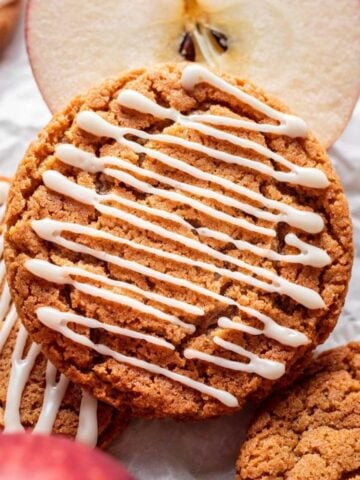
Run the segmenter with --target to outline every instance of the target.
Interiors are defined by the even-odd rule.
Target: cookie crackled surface
[[[352,343],[346,346],[328,351],[312,362],[301,379],[294,385],[270,399],[264,406],[249,429],[246,441],[242,447],[237,466],[237,480],[265,480],[269,479],[308,480],[339,480],[348,479],[357,480],[360,476],[360,343]]]
[[[247,399],[264,397],[276,384],[290,379],[310,350],[325,339],[334,326],[345,297],[352,261],[351,222],[342,188],[324,150],[307,129],[306,124],[256,87],[240,79],[212,72],[198,65],[177,64],[127,72],[74,99],[64,111],[55,116],[27,151],[12,187],[7,216],[6,257],[10,287],[24,325],[52,362],[78,384],[86,385],[98,397],[117,407],[128,404],[135,415],[151,417],[205,418],[240,409]]]

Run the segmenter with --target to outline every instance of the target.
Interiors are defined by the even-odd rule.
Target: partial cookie
[[[8,228],[6,254],[10,287],[25,326],[59,370],[117,408],[129,403],[135,415],[150,417],[205,418],[239,410],[247,399],[264,397],[285,375],[291,379],[311,350],[331,333],[343,304],[352,264],[351,222],[342,188],[325,152],[300,119],[287,113],[281,104],[244,80],[211,72],[196,64],[179,64],[128,72],[77,98],[42,131],[25,156],[13,184],[7,219]]]
[[[0,49],[4,47],[8,40],[16,24],[19,14],[21,4],[20,0],[0,0]]]
[[[237,466],[237,480],[267,480],[272,479],[303,480],[339,480],[360,478],[360,343],[352,343],[345,347],[335,349],[324,353],[312,363],[302,378],[292,387],[278,394],[267,403],[249,429],[246,441],[242,447]]]
[[[33,429],[34,432],[48,434],[52,432],[76,438],[79,441],[95,446],[106,447],[126,426],[128,419],[117,412],[109,406],[99,402],[86,391],[72,384],[64,375],[60,375],[52,364],[42,354],[39,345],[31,342],[25,329],[18,318],[15,307],[11,300],[8,287],[5,278],[5,265],[2,257],[3,249],[3,235],[0,239],[0,400],[0,428],[8,432],[22,431],[24,429]],[[3,209],[8,183],[4,178],[0,178],[0,221],[3,213]]]

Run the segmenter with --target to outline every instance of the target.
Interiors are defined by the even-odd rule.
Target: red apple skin
[[[122,466],[122,465],[111,457],[96,449],[92,449],[61,436],[54,436],[32,435],[28,433],[18,433],[14,434],[0,434],[0,480],[135,480]]]

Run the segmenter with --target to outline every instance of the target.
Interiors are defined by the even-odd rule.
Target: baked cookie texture
[[[65,110],[57,114],[28,149],[11,188],[7,217],[6,260],[10,289],[25,327],[55,366],[75,382],[90,389],[96,397],[118,408],[129,405],[133,414],[144,417],[207,418],[239,410],[247,400],[263,398],[274,386],[293,379],[314,346],[324,341],[335,325],[344,301],[352,263],[352,232],[347,203],[340,183],[322,146],[305,128],[301,120],[287,114],[285,106],[245,80],[211,72],[198,65],[176,64],[125,72],[73,100]]]
[[[42,434],[55,433],[75,438],[92,446],[107,447],[116,436],[127,426],[128,418],[106,404],[99,402],[88,393],[72,383],[57,371],[41,352],[40,347],[31,341],[28,334],[19,319],[14,305],[11,300],[5,277],[3,254],[3,232],[1,232],[0,241],[0,399],[0,429],[9,432],[21,431],[26,428]],[[9,183],[8,179],[0,176],[0,222]]]
[[[352,343],[347,346],[327,351],[313,361],[301,379],[293,386],[268,401],[250,427],[237,464],[237,480],[269,479],[308,480],[322,479],[327,480],[360,479],[360,343]]]
[[[19,15],[21,4],[20,0],[5,0],[2,2],[0,2],[0,50],[4,47],[8,41],[12,33],[17,21]]]

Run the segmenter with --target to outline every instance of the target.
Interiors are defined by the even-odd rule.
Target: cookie
[[[49,434],[52,432],[76,438],[79,441],[93,446],[97,444],[101,447],[107,446],[115,436],[123,430],[127,423],[127,419],[109,406],[98,401],[87,392],[71,383],[64,375],[60,375],[52,364],[41,353],[40,346],[30,341],[27,332],[20,322],[14,305],[11,300],[5,278],[4,260],[2,259],[3,237],[0,237],[0,282],[1,286],[0,295],[0,428],[6,432],[14,432],[30,429],[37,433]],[[5,178],[0,178],[0,221],[3,213],[8,183]]]
[[[360,343],[352,343],[346,346],[325,352],[313,362],[304,375],[296,384],[285,391],[276,395],[262,410],[250,427],[245,443],[242,447],[237,466],[237,480],[284,479],[291,480],[336,480],[360,478]]]
[[[54,117],[27,151],[13,183],[7,217],[6,257],[10,287],[24,326],[58,369],[80,384],[88,386],[95,396],[119,408],[129,404],[134,415],[145,417],[206,418],[239,410],[246,400],[263,397],[295,367],[297,372],[304,357],[332,331],[344,301],[352,260],[351,222],[342,188],[325,152],[301,119],[290,114],[275,100],[244,80],[215,73],[197,64],[177,64],[127,72],[74,99],[64,111]]]
[[[20,0],[0,0],[0,49],[4,47],[8,40],[16,24],[19,14],[21,5]]]

